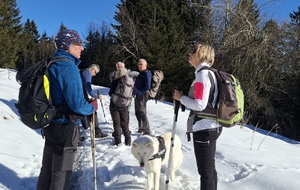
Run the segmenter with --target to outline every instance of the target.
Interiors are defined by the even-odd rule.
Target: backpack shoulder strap
[[[53,57],[48,59],[47,62],[47,69],[51,64],[51,63],[64,60],[70,62],[74,63],[73,62],[73,61],[64,57],[60,56],[56,57]]]
[[[208,102],[208,106],[209,108],[213,108],[213,105],[212,105],[214,98],[214,94],[216,89],[215,88],[215,83],[212,75],[209,71],[208,74],[208,76],[211,83],[212,84],[210,90],[210,94]],[[215,74],[216,70],[216,69],[206,66],[205,66],[203,67],[199,70],[196,72],[199,72],[203,70],[209,70],[214,72],[217,79],[216,72]]]
[[[211,67],[205,66],[203,67],[196,72],[199,72],[203,70],[210,70],[214,72],[217,70]]]

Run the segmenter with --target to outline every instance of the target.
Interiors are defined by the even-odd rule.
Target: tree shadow
[[[270,137],[276,138],[276,139],[284,141],[291,144],[300,144],[300,142],[296,141],[297,140],[290,139],[288,138],[275,133],[271,132],[268,131],[260,128],[255,129],[255,127],[253,126],[247,125],[243,125],[246,127],[252,130],[254,130],[259,133],[263,134]]]
[[[11,99],[10,101],[0,98],[0,101],[7,105],[7,106],[11,108],[11,110],[20,118],[14,118],[17,119],[20,121],[21,121],[19,112],[18,111],[18,110],[15,105],[18,101],[14,99]],[[41,135],[41,130],[39,129],[35,130],[34,130],[37,134]],[[25,125],[24,123],[25,127],[28,127]]]
[[[32,177],[20,178],[17,173],[4,165],[0,163],[0,189],[3,187],[8,189],[11,190],[35,190],[38,177]]]
[[[12,99],[9,101],[8,101],[4,99],[0,98],[0,101],[7,105],[7,106],[11,108],[11,109],[15,114],[19,116],[19,114],[18,110],[15,105],[18,101],[14,99]]]

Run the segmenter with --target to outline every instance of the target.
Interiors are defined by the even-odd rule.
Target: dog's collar
[[[159,144],[159,149],[158,153],[155,154],[150,158],[147,160],[149,161],[153,160],[157,158],[161,158],[163,160],[165,157],[166,150],[165,145],[164,139],[160,136],[156,136],[157,140],[158,138]]]

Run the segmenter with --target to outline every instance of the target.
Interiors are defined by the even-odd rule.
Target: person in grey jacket
[[[116,70],[110,73],[110,82],[112,83],[115,78],[116,80],[116,72],[121,68],[125,68],[125,63],[121,62],[117,62],[116,65]],[[128,76],[132,78],[134,79],[132,80],[135,80],[139,73],[140,72],[134,71],[127,69]]]
[[[110,104],[109,107],[113,124],[114,131],[112,134],[115,140],[113,144],[118,146],[121,142],[121,136],[123,132],[125,139],[125,145],[130,146],[131,144],[131,132],[129,129],[129,113],[128,106],[125,106],[119,107],[117,103],[116,105],[113,100],[116,96],[115,94],[118,86],[119,85],[121,86],[123,80],[128,82],[124,83],[124,87],[127,84],[132,84],[129,82],[129,78],[133,84],[133,80],[128,76],[127,69],[125,68],[121,68],[116,72],[116,77],[111,84],[111,86],[108,94],[111,96]],[[122,92],[132,91],[133,86],[132,85],[128,85],[121,90],[119,89]],[[128,99],[130,105],[131,101],[131,98]],[[124,98],[124,96],[120,96],[120,99]],[[118,98],[117,97],[115,102],[117,102]]]
[[[196,161],[200,178],[201,190],[217,190],[217,173],[215,165],[216,142],[221,133],[222,129],[221,125],[215,120],[198,117],[198,115],[204,114],[207,109],[205,108],[216,108],[218,92],[217,80],[215,74],[209,70],[200,70],[204,67],[210,67],[214,64],[215,52],[211,46],[200,44],[189,55],[189,62],[195,69],[195,79],[192,83],[188,95],[183,95],[182,91],[175,90],[174,95],[174,99],[178,101],[186,107],[191,109],[191,111],[188,119],[187,132],[193,134],[193,142]]]
[[[79,59],[83,50],[82,44],[83,42],[75,30],[60,30],[55,38],[55,44],[57,49],[53,57],[62,57],[66,59],[55,62],[52,63],[49,68],[50,84],[50,92],[53,103],[58,109],[55,119],[50,123],[51,124],[42,130],[45,138],[45,144],[43,154],[42,165],[37,184],[37,190],[66,190],[68,186],[72,172],[72,168],[79,138],[79,129],[80,119],[85,115],[91,115],[94,111],[94,107],[85,100],[83,93],[82,83],[78,69],[78,65],[82,62]]]

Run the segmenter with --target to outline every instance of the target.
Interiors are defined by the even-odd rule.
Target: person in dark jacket
[[[99,95],[93,91],[91,85],[92,85],[91,80],[92,82],[92,77],[97,75],[97,72],[98,74],[100,70],[99,65],[95,64],[92,64],[87,68],[80,71],[80,75],[82,80],[83,90],[84,95],[85,99],[89,102],[91,102],[97,99],[103,100],[102,99],[102,97],[99,93]],[[106,134],[102,133],[101,129],[100,129],[97,115],[97,111],[95,111],[94,124],[95,122],[95,138],[100,138],[109,136]],[[90,116],[86,116],[81,120],[82,122],[82,126],[86,129],[88,128],[89,122],[87,122],[91,120]]]
[[[134,87],[133,90],[133,94],[135,97],[135,114],[138,121],[138,131],[136,132],[151,135],[151,133],[147,116],[147,111],[146,107],[149,96],[147,92],[150,88],[152,76],[150,71],[147,68],[147,61],[144,59],[140,59],[137,65],[140,72],[135,81]]]
[[[125,137],[125,145],[130,146],[131,144],[131,135],[130,137],[131,132],[129,129],[129,113],[128,106],[122,107],[120,107],[114,104],[111,97],[109,108],[110,108],[110,111],[113,122],[114,131],[112,134],[115,140],[114,145],[117,145],[121,143],[121,138],[122,130]],[[116,72],[116,76],[112,83],[109,91],[109,95],[112,96],[115,92],[118,85],[121,82],[122,78],[128,76],[126,68],[121,68]]]
[[[79,128],[78,126],[83,115],[91,115],[94,111],[94,107],[85,100],[83,93],[82,84],[78,68],[81,61],[79,59],[83,50],[82,44],[83,42],[75,30],[60,30],[55,38],[55,44],[57,49],[53,57],[63,57],[68,60],[62,60],[52,63],[49,68],[50,82],[50,91],[53,103],[59,110],[54,120],[50,123],[51,124],[42,130],[45,137],[45,144],[43,154],[42,165],[37,184],[37,190],[66,190],[68,186],[72,172],[72,168],[79,138]]]
[[[216,108],[218,92],[219,91],[215,74],[209,70],[200,70],[204,67],[210,67],[213,65],[215,57],[215,51],[211,46],[199,44],[192,53],[189,54],[189,62],[195,69],[195,79],[190,88],[188,95],[183,95],[182,91],[175,90],[174,95],[174,99],[177,100],[186,107],[192,109],[188,119],[187,132],[193,134],[193,143],[197,166],[200,177],[201,190],[217,190],[217,173],[215,165],[216,142],[222,131],[221,125],[215,120],[207,118],[200,119],[197,114],[205,113],[206,108],[212,107]]]

